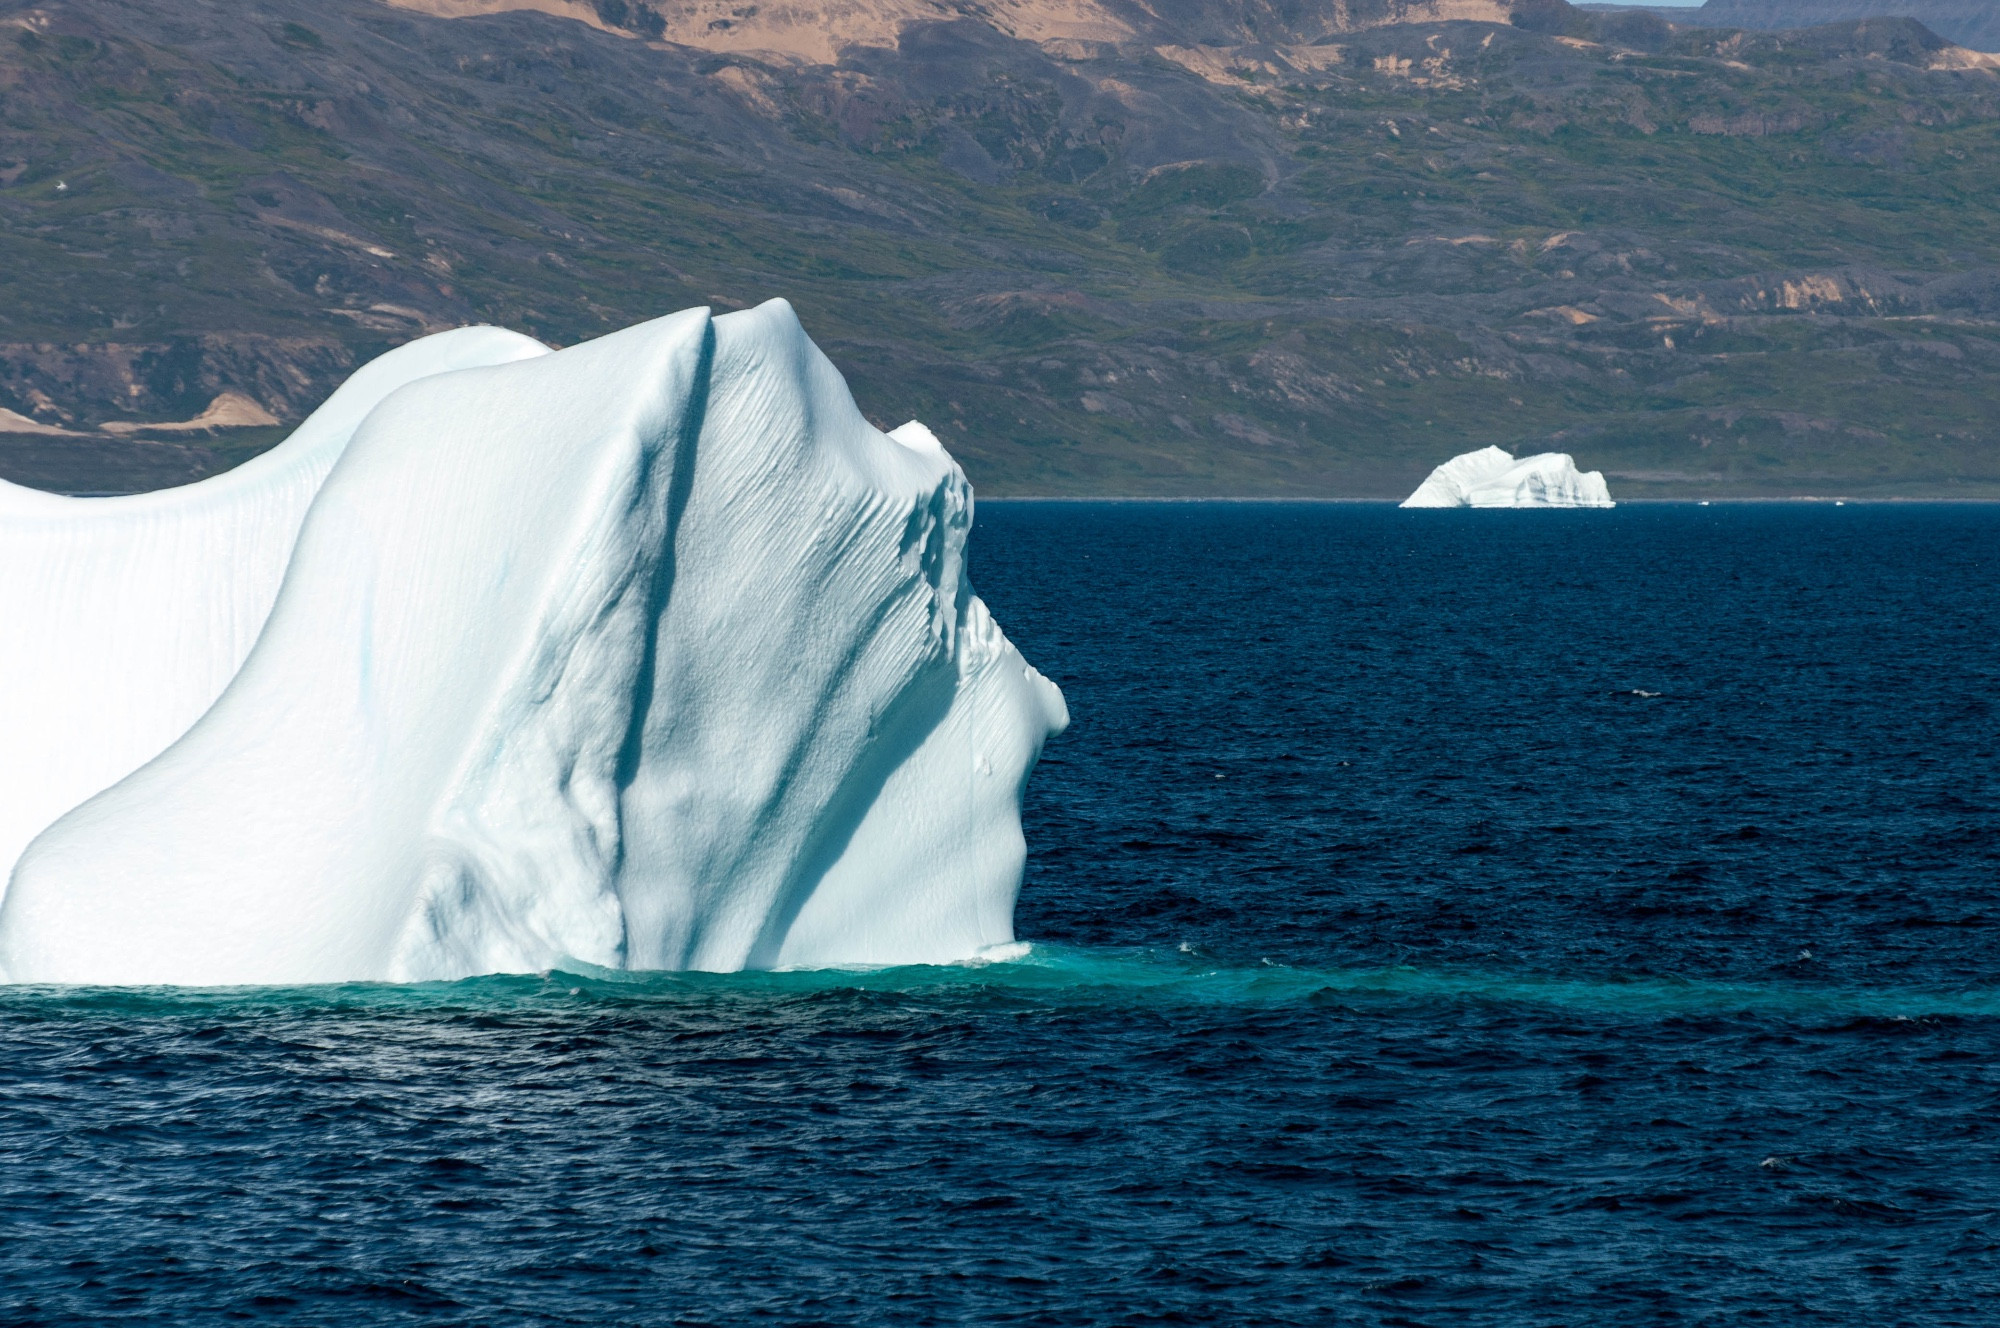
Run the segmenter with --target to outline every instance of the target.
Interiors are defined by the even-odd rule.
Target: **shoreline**
[[[974,487],[978,503],[1054,503],[1183,504],[1212,503],[1384,506],[1398,507],[1403,499],[1264,495],[1148,496],[1117,495],[980,495]],[[1640,506],[1799,505],[2000,505],[2000,497],[1856,497],[1841,495],[1789,495],[1763,497],[1664,498],[1648,497],[1615,500],[1616,507]],[[1431,509],[1427,510],[1616,510],[1583,508],[1528,507],[1479,509]]]

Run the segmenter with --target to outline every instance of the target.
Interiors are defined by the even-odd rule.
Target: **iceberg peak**
[[[942,443],[928,427],[916,420],[912,420],[888,432],[888,437],[916,452],[941,455],[945,452]]]

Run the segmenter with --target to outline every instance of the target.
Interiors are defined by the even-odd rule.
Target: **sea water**
[[[1034,776],[1018,946],[957,968],[719,976],[552,973],[449,984],[191,992],[17,989],[0,993],[0,1321],[10,1323],[915,1324],[1227,1324],[1992,1323],[2000,1287],[2000,509],[1976,506],[1634,505],[1607,512],[1408,512],[1356,504],[985,504],[973,542],[973,578],[1016,643],[1066,690],[1075,720]]]

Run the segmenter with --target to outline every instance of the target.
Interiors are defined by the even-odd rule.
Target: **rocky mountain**
[[[264,447],[309,408],[360,359],[430,329],[489,320],[562,344],[693,303],[730,308],[785,294],[879,421],[929,420],[986,493],[1403,495],[1442,458],[1482,445],[1572,452],[1625,498],[1656,494],[2000,494],[1993,405],[2000,382],[2000,63],[1898,19],[1763,34],[1677,26],[1649,13],[1585,13],[1556,0],[1159,0],[834,1],[791,5],[552,0],[0,0],[0,474],[92,492],[176,482]]]
[[[1659,7],[1653,11],[1669,21],[1681,24],[1752,30],[1787,30],[1864,19],[1903,17],[1917,20],[1936,34],[1957,45],[1983,52],[2000,51],[2000,4],[1993,0],[1706,0],[1701,6],[1689,8]]]

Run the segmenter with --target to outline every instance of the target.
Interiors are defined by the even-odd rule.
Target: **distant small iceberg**
[[[1545,453],[1518,459],[1495,445],[1458,456],[1436,468],[1401,506],[1405,508],[1610,508],[1615,506],[1601,472],[1579,472],[1569,454]]]

